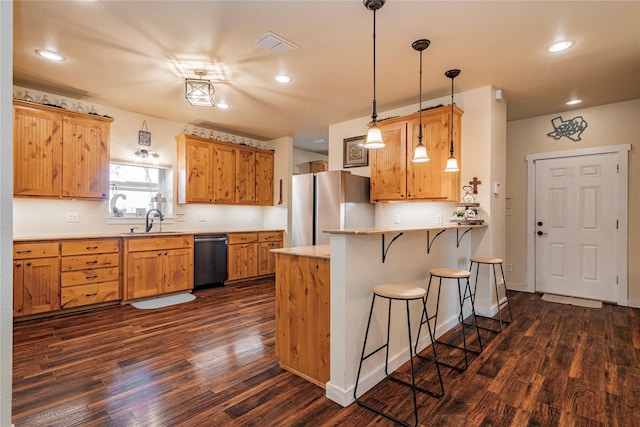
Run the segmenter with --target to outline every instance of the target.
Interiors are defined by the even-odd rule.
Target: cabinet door
[[[275,254],[270,252],[273,249],[282,248],[282,241],[278,242],[260,242],[258,245],[258,259],[257,274],[258,276],[271,274],[275,274]]]
[[[14,264],[14,274],[16,269],[17,264],[22,264],[22,268],[23,286],[23,314],[26,315],[46,312],[60,309],[59,258],[40,258],[38,259],[25,259]]]
[[[257,276],[257,243],[249,243],[245,244],[228,245],[228,280],[238,280]]]
[[[239,148],[236,152],[236,175],[235,179],[236,183],[236,198],[235,200],[237,204],[249,205],[254,204],[255,200],[256,166],[256,158],[255,151]]]
[[[65,117],[63,125],[63,161],[64,167],[62,173],[63,178],[62,193],[64,197],[95,199],[107,199],[109,180],[109,125],[89,118],[79,117]]]
[[[273,152],[256,152],[256,168],[255,175],[256,189],[255,202],[257,205],[270,206],[274,205],[274,156]]]
[[[406,152],[407,126],[405,121],[385,124],[380,126],[385,147],[378,149],[370,150],[371,172],[370,197],[371,201],[401,200],[406,198]]]
[[[213,148],[210,143],[199,141],[188,140],[186,144],[186,203],[211,203],[213,200],[212,187],[213,189],[213,169],[212,165],[213,159]]]
[[[164,277],[164,292],[167,293],[191,289],[193,288],[193,254],[192,249],[172,249],[164,251],[163,261]]]
[[[14,107],[13,135],[14,196],[38,196],[59,197],[61,193],[62,163],[62,119],[60,115],[50,112]]]
[[[24,268],[24,264],[25,260],[18,260],[13,262],[13,316],[16,317],[23,315],[23,307],[24,295],[23,288],[24,284],[23,276]]]
[[[128,299],[134,299],[152,296],[162,293],[163,287],[163,252],[159,250],[157,251],[136,252],[128,254],[127,271],[125,297]]]
[[[443,194],[442,184],[446,162],[449,156],[447,126],[447,114],[441,114],[434,116],[423,115],[423,144],[426,146],[430,161],[423,163],[412,163],[414,148],[418,145],[419,119],[415,118],[408,122],[409,128],[407,150],[407,199],[446,199],[447,195]]]
[[[235,194],[236,186],[235,182],[236,172],[236,150],[234,147],[221,144],[214,144],[214,173],[213,198],[215,203],[235,204]]]

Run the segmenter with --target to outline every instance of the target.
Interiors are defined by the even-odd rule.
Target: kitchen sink
[[[184,232],[178,231],[158,231],[156,232],[146,232],[122,233],[121,236],[124,237],[148,237],[168,235],[185,234],[189,234]]]

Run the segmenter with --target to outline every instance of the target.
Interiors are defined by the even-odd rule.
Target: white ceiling
[[[296,1],[14,1],[14,84],[152,116],[267,139],[293,135],[295,145],[313,151],[326,150],[327,145],[312,142],[328,138],[328,125],[371,114],[372,84],[372,36],[373,14],[359,0],[337,1],[300,0]],[[449,95],[451,81],[443,75],[448,68],[459,68],[463,71],[455,81],[455,92],[491,85],[503,89],[510,121],[568,110],[564,103],[574,96],[585,100],[579,108],[640,98],[640,1],[412,1],[390,0],[377,13],[377,100],[379,112],[418,102],[419,55],[410,45],[419,38],[430,38],[431,46],[423,52],[423,100]],[[190,106],[184,98],[184,77],[196,75],[183,71],[184,67],[216,69],[216,100],[225,100],[232,106],[229,110]],[[254,44],[268,30],[300,46],[288,54],[277,55]],[[33,53],[37,48],[52,48],[68,58],[62,63],[47,62]],[[545,49],[553,42],[567,37],[577,43],[570,51],[550,55]],[[281,71],[291,75],[294,81],[282,86],[272,78]]]

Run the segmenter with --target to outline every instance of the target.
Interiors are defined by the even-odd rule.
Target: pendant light
[[[215,91],[214,87],[210,80],[201,79],[208,74],[206,70],[199,69],[193,71],[199,78],[185,78],[185,98],[192,106],[206,106],[215,107],[214,95]]]
[[[366,8],[373,11],[373,90],[372,113],[372,121],[371,121],[365,142],[364,147],[370,149],[377,148],[381,148],[385,146],[382,137],[381,131],[377,124],[376,99],[376,45],[375,41],[376,35],[376,11],[379,9],[385,4],[386,0],[363,0],[363,3]]]
[[[412,43],[413,49],[420,52],[420,69],[419,76],[420,74],[419,95],[419,121],[418,144],[415,148],[412,162],[417,163],[423,163],[429,161],[429,159],[426,146],[422,143],[423,136],[422,113],[422,97],[421,99],[422,91],[422,51],[429,47],[430,41],[426,39],[419,39]]]
[[[452,69],[445,72],[445,76],[451,79],[451,112],[450,135],[450,156],[446,164],[445,172],[458,172],[459,170],[458,164],[456,159],[454,156],[454,143],[453,139],[454,127],[454,78],[460,74],[460,69]]]

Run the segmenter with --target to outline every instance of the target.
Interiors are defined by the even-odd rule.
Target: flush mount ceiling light
[[[382,137],[381,131],[377,124],[376,99],[376,45],[375,41],[376,35],[376,11],[382,7],[385,4],[386,0],[363,0],[363,3],[366,8],[373,11],[373,90],[372,113],[372,120],[369,126],[364,147],[370,149],[377,148],[381,148],[385,146]]]
[[[422,97],[421,99],[422,91],[422,51],[429,47],[430,41],[426,39],[420,39],[412,43],[412,48],[420,52],[420,69],[419,76],[420,74],[419,95],[419,121],[418,144],[415,148],[412,162],[417,163],[423,163],[429,161],[429,159],[426,146],[422,143],[423,136],[422,115]]]
[[[277,82],[285,84],[291,82],[291,80],[292,80],[290,76],[284,74],[280,74],[274,77],[274,78]]]
[[[445,72],[445,76],[451,79],[451,112],[450,135],[450,157],[447,161],[446,165],[445,172],[455,172],[459,171],[459,169],[456,158],[454,156],[454,143],[453,139],[454,129],[454,80],[460,73],[460,69],[452,69]]]
[[[230,107],[230,105],[224,101],[223,101],[216,103],[216,107],[222,109],[229,109]]]
[[[563,51],[571,47],[576,43],[572,40],[565,40],[557,42],[556,42],[549,46],[547,50],[551,53],[555,53]]]
[[[576,105],[582,103],[582,100],[580,99],[574,99],[567,102],[566,101],[566,105]]]
[[[193,71],[198,77],[197,79],[191,78],[185,78],[185,97],[190,104],[194,106],[206,106],[215,107],[214,95],[215,91],[212,83],[208,80],[203,80],[202,77],[207,76],[207,70],[198,69]]]
[[[40,56],[46,59],[53,61],[63,61],[67,59],[62,55],[56,52],[50,50],[42,49],[38,49],[34,51]]]

